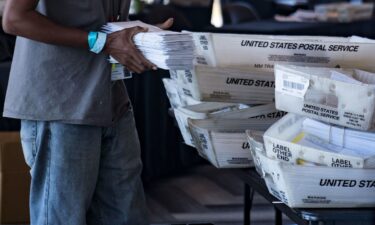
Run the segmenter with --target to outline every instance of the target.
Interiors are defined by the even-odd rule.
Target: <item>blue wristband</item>
[[[97,40],[98,36],[98,32],[89,32],[88,37],[89,50],[90,48],[91,50],[94,46]]]
[[[95,53],[98,54],[103,50],[106,42],[107,36],[107,34],[101,32],[97,32],[97,38],[95,43],[91,49],[90,47],[90,51]]]

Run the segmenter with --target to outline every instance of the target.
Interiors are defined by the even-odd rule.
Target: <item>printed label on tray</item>
[[[193,72],[190,70],[185,70],[184,73],[185,78],[188,83],[193,83]]]
[[[234,165],[247,165],[251,163],[251,160],[248,158],[239,158],[233,157],[227,160],[228,165],[229,164]]]
[[[295,97],[304,98],[305,95],[309,87],[310,82],[307,78],[282,71],[283,72],[275,72],[277,73],[281,73],[280,75],[276,75],[276,90],[283,93],[295,96]]]
[[[277,159],[283,160],[284,161],[289,162],[291,157],[292,157],[292,154],[289,148],[289,147],[284,146],[277,144],[273,144],[273,151],[276,155]]]
[[[344,122],[347,123],[345,124],[352,127],[361,128],[366,121],[365,120],[365,115],[363,114],[347,112],[344,112],[343,117],[348,121]]]
[[[274,81],[263,80],[259,80],[242,78],[231,77],[227,77],[226,80],[226,84],[232,85],[247,86],[259,87],[266,88],[274,88],[275,86]]]
[[[350,160],[346,160],[337,158],[332,158],[331,168],[332,167],[338,167],[349,168],[353,168],[353,166]]]
[[[251,119],[251,118],[258,119],[267,119],[265,118],[272,119],[281,118],[287,114],[287,112],[281,111],[276,111],[278,112],[274,112],[266,114],[260,115],[254,117],[248,118]]]
[[[304,114],[312,115],[318,117],[336,121],[340,121],[341,120],[347,126],[354,128],[362,128],[366,122],[365,114],[361,113],[356,113],[345,111],[343,111],[339,112],[336,108],[328,106],[324,106],[317,104],[309,102],[305,102],[301,111]]]
[[[330,204],[331,202],[332,201],[326,198],[328,197],[322,196],[307,196],[306,198],[302,199],[303,203],[312,204]]]
[[[326,106],[323,107],[316,104],[306,102],[303,106],[301,112],[304,113],[333,120],[339,121],[340,119],[339,113],[338,110],[332,107]]]
[[[336,179],[331,179],[322,178],[319,182],[319,186],[324,187],[336,187],[353,188],[357,187],[362,188],[375,188],[375,180],[356,180]]]
[[[242,148],[243,150],[247,150],[250,149],[250,145],[249,142],[243,142],[242,144]]]

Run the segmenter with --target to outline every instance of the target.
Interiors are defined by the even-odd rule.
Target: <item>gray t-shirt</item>
[[[4,116],[13,118],[44,121],[61,121],[69,123],[105,126],[109,126],[125,112],[129,102],[125,86],[122,81],[111,82],[109,58],[103,53],[97,55],[86,50],[82,49],[47,44],[20,37],[18,37],[16,43],[4,109]],[[83,29],[87,31],[98,31],[108,21],[120,14],[120,20],[127,20],[130,0],[40,0],[37,10],[51,20],[61,25]]]

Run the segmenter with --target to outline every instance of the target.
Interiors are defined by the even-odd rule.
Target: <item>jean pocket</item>
[[[21,138],[21,142],[24,156],[26,163],[31,168],[34,163],[37,152],[36,140],[37,138],[37,123],[36,121],[32,121],[22,120],[21,123],[21,130],[20,134]]]

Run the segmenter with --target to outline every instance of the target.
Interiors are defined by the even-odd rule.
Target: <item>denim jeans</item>
[[[140,155],[140,148],[132,110],[129,110],[118,123],[111,127],[101,127],[67,124],[56,122],[28,121],[24,120],[21,124],[21,135],[23,150],[26,162],[31,168],[30,172],[32,177],[30,200],[31,225],[147,225],[147,213],[142,183],[140,177],[142,166]]]

